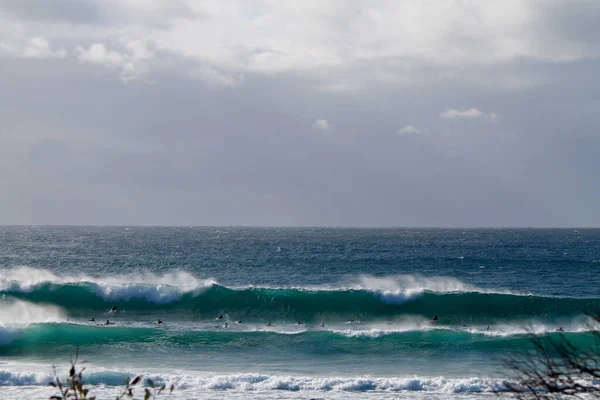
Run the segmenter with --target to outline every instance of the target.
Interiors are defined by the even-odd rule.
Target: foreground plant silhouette
[[[83,374],[85,367],[79,368],[78,364],[87,363],[79,360],[79,348],[76,348],[75,358],[71,357],[70,362],[71,367],[69,371],[69,375],[65,381],[61,381],[54,366],[54,381],[50,382],[50,385],[56,387],[60,394],[50,396],[50,400],[96,400],[96,396],[91,396],[83,378]],[[122,392],[116,396],[116,400],[120,400],[126,398],[133,398],[136,390],[143,390],[144,396],[144,400],[155,399],[166,389],[166,384],[157,387],[151,379],[146,378],[147,388],[138,384],[143,383],[143,375],[138,375],[131,379],[127,376]],[[169,394],[173,392],[175,385],[170,385],[169,390]]]
[[[512,393],[519,399],[563,399],[567,397],[580,398],[600,398],[600,332],[596,324],[600,323],[600,316],[593,317],[594,324],[590,326],[590,333],[593,343],[587,347],[577,346],[561,332],[554,338],[550,335],[542,336],[531,333],[531,342],[533,346],[533,352],[524,355],[507,357],[504,361],[506,368],[514,374],[504,384],[503,391]]]

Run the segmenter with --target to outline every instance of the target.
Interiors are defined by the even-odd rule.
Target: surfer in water
[[[117,306],[113,306],[110,310],[109,312],[116,312],[117,310]]]
[[[298,320],[297,325],[303,325],[305,324],[301,321],[299,321]]]
[[[156,324],[163,324],[163,321],[160,319],[159,318],[156,322]]]
[[[557,329],[556,328],[556,332],[564,332],[564,330],[562,326]]]
[[[228,323],[226,322],[223,326],[223,328],[228,328]]]
[[[221,312],[217,317],[216,319],[218,320],[222,320],[223,319],[223,315]]]
[[[321,322],[320,327],[325,327],[325,326],[324,322]]]
[[[107,319],[104,325],[111,325],[115,323],[113,322],[111,322],[108,320]]]
[[[270,327],[272,326],[272,323],[270,322],[268,322],[267,326]]]
[[[95,318],[93,317],[88,321],[91,322],[95,322]]]
[[[431,322],[434,323],[438,321],[438,315],[436,315],[432,318]]]
[[[237,320],[236,323],[241,324],[244,322],[241,320]]]

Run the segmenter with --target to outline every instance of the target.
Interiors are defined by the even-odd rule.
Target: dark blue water
[[[101,276],[140,271],[168,272],[174,269],[188,271],[198,277],[213,278],[225,285],[313,285],[342,283],[349,277],[364,274],[383,277],[398,274],[418,274],[426,276],[449,276],[485,288],[499,288],[549,295],[580,296],[598,296],[600,279],[597,269],[600,265],[600,229],[521,229],[457,230],[415,229],[197,228],[0,227],[0,266],[4,268],[24,265],[47,269],[58,274],[86,274]]]

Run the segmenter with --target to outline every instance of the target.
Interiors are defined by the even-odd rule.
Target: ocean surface
[[[175,383],[174,399],[344,399],[356,397],[370,399],[492,399],[506,377],[503,356],[529,350],[528,329],[543,335],[557,335],[556,329],[562,326],[568,339],[581,346],[591,345],[590,329],[594,328],[587,315],[600,312],[600,229],[423,229],[72,227],[0,227],[0,399],[46,398],[55,392],[48,385],[56,364],[59,374],[67,373],[69,359],[78,345],[82,358],[88,360],[84,376],[97,398],[114,398],[117,388],[127,377],[141,373],[159,383]]]

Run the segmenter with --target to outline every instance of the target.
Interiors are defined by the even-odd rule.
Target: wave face
[[[586,315],[600,309],[600,298],[553,297],[478,288],[453,278],[406,275],[385,278],[361,276],[345,285],[306,285],[302,287],[227,287],[211,279],[201,279],[183,271],[160,275],[150,273],[104,278],[85,276],[60,277],[48,271],[29,268],[3,270],[0,286],[0,354],[27,354],[51,352],[53,348],[109,346],[191,348],[198,350],[219,349],[225,354],[233,348],[245,351],[260,348],[282,354],[291,352],[313,356],[327,354],[383,355],[420,351],[446,351],[449,347],[487,353],[509,348],[528,349],[528,331],[553,335],[558,325],[579,345],[589,344],[589,331],[595,327]],[[167,322],[160,326],[152,323],[160,318]],[[104,320],[111,320],[115,325],[102,326]],[[430,322],[433,315],[439,315],[437,323]],[[224,314],[221,321],[214,319],[219,314]],[[108,312],[115,305],[118,312]]]
[[[450,284],[440,285],[443,278],[438,278],[410,286],[401,286],[402,282],[392,279],[363,278],[360,284],[337,288],[327,287],[284,288],[252,287],[233,288],[220,285],[211,280],[200,280],[190,276],[192,283],[185,286],[177,285],[164,276],[155,279],[169,283],[153,283],[149,282],[125,283],[84,278],[71,282],[41,280],[33,283],[4,278],[0,287],[0,295],[35,303],[53,304],[75,315],[106,310],[114,306],[131,313],[167,311],[207,318],[223,313],[233,318],[242,318],[262,321],[302,320],[307,322],[356,319],[363,321],[394,318],[405,315],[417,315],[429,318],[436,314],[440,316],[440,324],[477,323],[493,322],[497,320],[510,321],[522,321],[534,318],[549,319],[571,318],[578,315],[597,313],[600,309],[600,298],[577,298],[524,295],[507,292],[492,292],[459,284],[450,279]],[[434,291],[428,287],[435,289],[441,286],[442,291]],[[420,280],[410,277],[413,283]]]
[[[287,351],[291,349],[296,353],[313,354],[387,354],[400,351],[433,350],[451,347],[485,351],[494,351],[510,347],[514,349],[530,349],[531,344],[525,330],[512,330],[500,327],[475,329],[406,328],[401,326],[382,329],[311,327],[295,329],[284,326],[265,327],[251,326],[244,329],[214,327],[202,330],[166,330],[149,327],[113,326],[108,327],[67,323],[32,324],[13,333],[9,341],[0,346],[0,353],[41,352],[48,348],[75,346],[86,347],[118,343],[122,345],[135,344],[151,347],[155,345],[189,348],[203,348],[218,351],[235,348],[239,350],[261,348],[271,351]],[[563,333],[573,344],[584,347],[595,344],[589,328]],[[545,334],[554,335],[559,334],[549,330]]]

